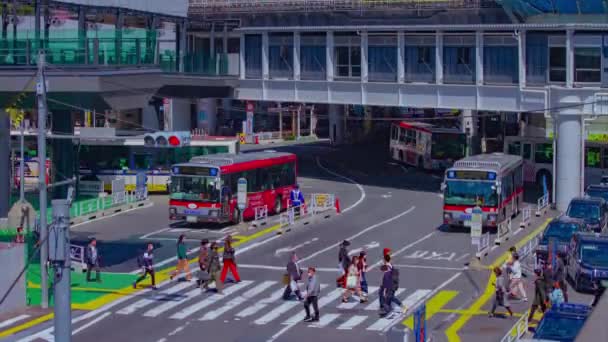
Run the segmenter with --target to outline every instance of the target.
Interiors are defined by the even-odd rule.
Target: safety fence
[[[547,193],[537,199],[537,203],[536,216],[539,217],[545,214],[549,205],[549,194]]]
[[[82,272],[86,270],[85,253],[85,247],[77,245],[71,244],[70,247],[70,251],[71,267],[73,271]]]
[[[520,227],[523,228],[527,228],[530,224],[531,223],[532,209],[530,206],[526,206],[522,211],[522,219],[520,223]]]
[[[477,244],[477,249],[476,256],[479,260],[483,257],[488,255],[490,248],[490,234],[491,233],[487,232],[481,236]]]
[[[280,214],[279,222],[281,227],[279,233],[287,232],[291,230],[291,226],[295,224],[297,218],[301,220],[303,219],[323,216],[326,218],[330,216],[331,211],[336,210],[339,214],[339,210],[335,203],[337,203],[335,194],[318,193],[310,194],[309,204],[304,203],[304,204],[297,206],[292,206],[290,201],[289,206],[285,213]]]
[[[497,232],[495,240],[495,244],[498,245],[502,244],[510,238],[512,233],[512,222],[511,218],[508,218],[508,219],[499,223],[497,228]]]

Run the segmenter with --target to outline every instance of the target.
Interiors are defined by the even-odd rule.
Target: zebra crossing
[[[261,326],[269,324],[294,325],[304,321],[303,303],[296,300],[282,300],[285,285],[277,281],[266,280],[258,281],[245,280],[238,283],[224,285],[223,294],[203,291],[192,282],[178,282],[170,283],[157,291],[146,291],[144,295],[134,297],[115,310],[114,314],[120,316],[140,316],[160,319],[210,321],[247,320],[251,324]],[[318,301],[321,317],[319,322],[301,324],[311,328],[333,328],[339,330],[361,329],[371,331],[382,331],[395,321],[396,313],[389,318],[378,317],[378,286],[369,286],[368,304],[360,304],[358,297],[353,296],[348,303],[341,303],[343,289],[321,283],[321,295]],[[399,288],[396,294],[408,308],[415,305],[432,292],[428,289],[413,289]]]

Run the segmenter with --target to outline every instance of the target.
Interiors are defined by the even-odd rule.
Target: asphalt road
[[[445,332],[485,290],[488,271],[470,271],[466,267],[474,254],[469,234],[445,230],[442,226],[442,199],[438,191],[441,177],[387,162],[383,147],[370,146],[335,149],[325,145],[314,145],[284,147],[299,155],[299,181],[305,193],[324,192],[336,193],[341,200],[342,214],[307,226],[298,226],[291,232],[281,236],[272,234],[257,238],[239,248],[237,258],[243,283],[226,285],[224,296],[200,292],[193,283],[167,282],[156,292],[145,290],[125,297],[93,313],[76,318],[74,341],[190,341],[203,338],[212,338],[223,341],[337,341],[385,341],[385,333],[393,326],[402,327],[403,314],[395,312],[388,319],[377,316],[377,286],[380,280],[379,264],[383,247],[392,248],[393,264],[401,270],[399,298],[412,310],[426,300],[428,322],[427,328],[434,341],[447,341]],[[93,235],[99,239],[106,264],[112,271],[129,272],[136,268],[135,257],[147,241],[155,242],[157,263],[174,256],[175,238],[185,232],[192,247],[203,237],[217,239],[232,231],[232,227],[172,227],[167,219],[166,197],[157,197],[153,206],[74,228],[73,237],[82,242]],[[291,250],[300,256],[302,267],[316,266],[323,286],[320,300],[321,322],[314,324],[302,323],[302,304],[296,301],[283,301],[279,297],[283,289],[281,278]],[[360,304],[353,299],[345,306],[339,301],[342,291],[336,288],[338,243],[346,238],[351,242],[350,251],[366,249],[372,269],[367,276],[370,287],[370,303]],[[462,329],[468,336],[462,340],[488,341],[499,339],[516,319],[498,324],[493,321],[472,321]],[[503,245],[488,256],[488,260],[497,259],[508,247]],[[44,325],[18,335],[22,337],[41,331]],[[524,237],[529,231],[518,231],[512,242]],[[539,225],[545,218],[535,219],[532,226]],[[522,312],[527,308],[523,304],[515,309]]]

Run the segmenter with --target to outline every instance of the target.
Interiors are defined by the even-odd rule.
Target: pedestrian
[[[225,240],[224,246],[223,259],[223,266],[221,274],[221,280],[223,284],[226,279],[228,271],[230,270],[234,278],[234,281],[238,283],[241,281],[238,272],[235,257],[235,250],[232,246],[232,240],[231,236],[227,236]]]
[[[513,313],[510,307],[507,294],[506,281],[502,271],[500,267],[494,267],[493,271],[496,277],[495,288],[495,297],[493,301],[492,308],[489,314],[489,317],[494,317],[497,306],[502,306],[506,308],[511,317]]]
[[[552,306],[556,306],[561,304],[564,303],[564,294],[560,286],[559,282],[555,282],[553,285],[553,290],[549,296],[550,298],[551,304]]]
[[[218,249],[219,250],[218,242],[212,242],[209,249],[208,262],[207,269],[209,273],[210,277],[210,282],[214,282],[215,284],[216,291],[218,294],[222,294],[223,287],[223,283],[221,280],[220,271],[222,267],[220,260]]]
[[[567,304],[568,300],[568,293],[567,291],[565,263],[563,259],[564,255],[558,252],[555,262],[555,269],[553,273],[553,281],[558,282],[563,293],[564,300]]]
[[[391,249],[389,248],[384,248],[383,251],[383,258],[387,257],[385,256],[388,255],[390,256],[391,252]]]
[[[516,253],[517,255],[517,250],[515,246],[511,246],[509,249],[509,254],[507,262],[509,265],[513,264],[514,260],[514,257]]]
[[[153,266],[153,249],[154,247],[152,243],[149,243],[146,250],[143,255],[141,259],[141,265],[143,273],[133,284],[133,288],[135,289],[138,283],[145,279],[147,275],[150,275],[152,287],[155,291],[157,288],[155,284],[155,274]]]
[[[536,276],[536,278],[534,282],[535,288],[534,298],[531,307],[529,314],[528,321],[532,321],[535,312],[540,308],[543,314],[546,310],[547,296],[545,280],[540,269],[536,269],[534,272]]]
[[[96,238],[92,238],[87,246],[85,250],[85,260],[87,267],[86,278],[87,282],[92,282],[91,275],[91,271],[95,269],[96,275],[96,282],[101,282],[100,273],[100,256],[98,252],[97,246],[97,242]]]
[[[188,262],[187,255],[187,249],[184,240],[186,235],[181,234],[178,238],[177,244],[176,245],[178,262],[176,268],[170,275],[171,280],[181,273],[185,273],[185,281],[191,281],[191,275]]]
[[[510,268],[511,272],[510,277],[511,280],[509,286],[511,293],[514,297],[516,292],[519,292],[519,298],[526,302],[528,301],[527,295],[524,286],[522,277],[523,277],[521,264],[519,260],[519,256],[516,252],[513,256],[513,262]]]
[[[300,281],[302,276],[302,272],[298,263],[298,258],[295,252],[292,253],[286,267],[287,273],[289,280],[286,285],[283,295],[283,300],[288,300],[292,293],[295,293],[297,297],[300,301],[304,299],[301,293],[299,288],[298,281]]]
[[[359,255],[359,260],[357,266],[359,271],[361,275],[361,289],[366,295],[367,297],[368,291],[368,285],[366,277],[367,269],[368,268],[366,256],[368,254],[364,251],[361,251]]]
[[[208,289],[208,285],[211,278],[208,270],[209,258],[209,243],[208,239],[202,239],[201,242],[198,261],[199,265],[199,274],[197,282],[198,286],[206,290]]]
[[[305,199],[303,194],[300,190],[300,188],[298,184],[296,184],[290,193],[291,206],[299,209],[303,205],[305,205]]]
[[[544,263],[543,272],[543,277],[545,281],[545,285],[546,287],[545,289],[547,294],[551,293],[553,289],[553,268],[551,264],[552,263]]]
[[[317,278],[316,271],[314,267],[308,267],[308,277],[306,287],[306,292],[304,304],[305,311],[306,315],[303,322],[318,322],[320,315],[318,305],[318,298],[320,295],[320,283]],[[310,305],[312,305],[314,310],[314,316],[311,317],[310,312]]]
[[[346,304],[354,291],[358,295],[360,299],[360,303],[364,303],[368,301],[361,289],[361,274],[358,268],[359,258],[358,256],[353,256],[347,271],[346,278],[346,283],[345,290],[343,296],[342,302]]]
[[[387,253],[384,257],[384,262],[386,266],[390,269],[391,280],[390,285],[391,285],[386,292],[386,300],[385,305],[387,305],[387,312],[392,311],[392,304],[396,304],[404,313],[408,310],[397,297],[396,292],[399,288],[399,270],[394,267],[391,263],[391,255]]]
[[[602,285],[601,280],[597,279],[593,282],[593,287],[594,297],[593,301],[591,305],[593,307],[595,307],[604,293],[605,289],[606,288]]]
[[[382,278],[380,287],[379,292],[379,316],[383,317],[388,314],[391,310],[390,309],[390,304],[386,306],[387,300],[387,291],[392,288],[392,277],[391,270],[387,264],[383,264],[380,269],[382,273]]]
[[[346,287],[346,275],[350,262],[347,247],[350,246],[350,241],[344,240],[340,245],[339,254],[338,259],[339,263],[338,267],[340,276],[336,280],[337,287]]]

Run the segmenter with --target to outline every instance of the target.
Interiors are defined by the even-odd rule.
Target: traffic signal
[[[151,147],[179,147],[189,145],[191,139],[190,132],[157,132],[155,133],[151,133],[144,135],[144,146]]]

